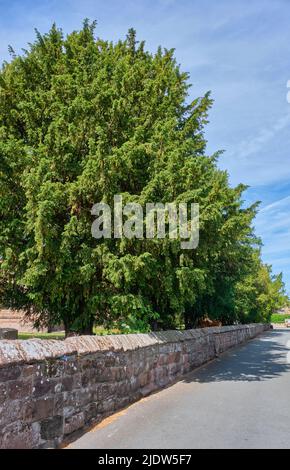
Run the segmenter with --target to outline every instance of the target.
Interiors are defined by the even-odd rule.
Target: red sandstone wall
[[[84,429],[125,406],[179,379],[188,372],[212,359],[222,352],[258,335],[268,329],[270,325],[254,324],[250,325],[180,331],[169,331],[149,334],[123,335],[96,337],[76,337],[61,341],[43,341],[39,340],[21,341],[0,340],[0,448],[33,448],[56,447],[75,432]]]

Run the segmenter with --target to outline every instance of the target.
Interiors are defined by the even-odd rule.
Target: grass
[[[59,332],[54,332],[50,333],[40,332],[42,333],[34,332],[20,332],[18,335],[18,339],[23,340],[33,339],[52,340],[62,340],[66,337],[63,331]],[[102,336],[106,335],[121,334],[120,330],[116,329],[106,329],[102,327],[95,327],[94,330],[94,334]]]
[[[290,319],[290,315],[277,314],[273,314],[271,317],[271,323],[284,323],[286,319]]]
[[[115,328],[111,329],[106,329],[100,326],[96,327],[94,327],[94,334],[103,336],[104,335],[109,335],[122,334],[122,333],[119,329]]]
[[[22,333],[22,332],[18,334],[18,339],[24,340],[33,339],[38,339],[49,340],[47,339],[54,340],[63,340],[65,336],[63,332],[43,333],[24,333],[26,332]]]

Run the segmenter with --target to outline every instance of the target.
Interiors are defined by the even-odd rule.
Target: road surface
[[[190,374],[180,382],[134,404],[125,410],[109,418],[69,446],[70,448],[99,449],[148,449],[247,448],[290,448],[290,330],[275,330],[259,337],[236,349],[229,351],[218,359]]]

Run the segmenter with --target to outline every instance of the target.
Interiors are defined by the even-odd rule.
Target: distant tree
[[[258,242],[253,234],[252,223],[257,207],[244,208],[242,200],[243,185],[233,188],[229,186],[227,173],[218,169],[216,162],[218,154],[207,156],[203,131],[212,101],[209,94],[188,102],[188,75],[181,71],[174,58],[174,51],[159,48],[155,55],[146,51],[144,42],[137,42],[135,30],[129,30],[127,39],[114,44],[94,37],[95,24],[86,20],[81,31],[66,36],[54,25],[45,36],[37,32],[35,41],[21,57],[12,52],[12,62],[4,63],[0,76],[0,188],[1,194],[0,217],[0,254],[1,262],[0,293],[3,303],[26,310],[37,326],[64,323],[66,332],[92,333],[93,324],[114,325],[133,331],[146,331],[152,328],[193,327],[205,313],[228,324],[241,319],[243,279],[249,279]],[[144,207],[147,202],[196,202],[200,204],[200,243],[197,250],[181,250],[180,240],[94,239],[91,234],[92,204],[102,201],[112,205],[115,194],[122,194],[124,203],[137,201]]]
[[[257,252],[253,254],[253,262],[248,275],[243,278],[242,282],[238,282],[235,289],[235,309],[238,321],[242,323],[255,322],[269,322],[273,313],[277,310],[288,305],[289,300],[282,277],[282,272],[278,275],[273,275],[271,266],[261,263],[260,254]]]

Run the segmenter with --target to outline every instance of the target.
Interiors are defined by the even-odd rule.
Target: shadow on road
[[[290,342],[290,330],[275,330],[265,334],[257,339],[249,342],[241,348],[232,350],[210,364],[189,375],[184,381],[189,383],[194,381],[202,383],[222,381],[263,381],[275,378],[290,371],[290,347],[287,347],[287,343]]]

